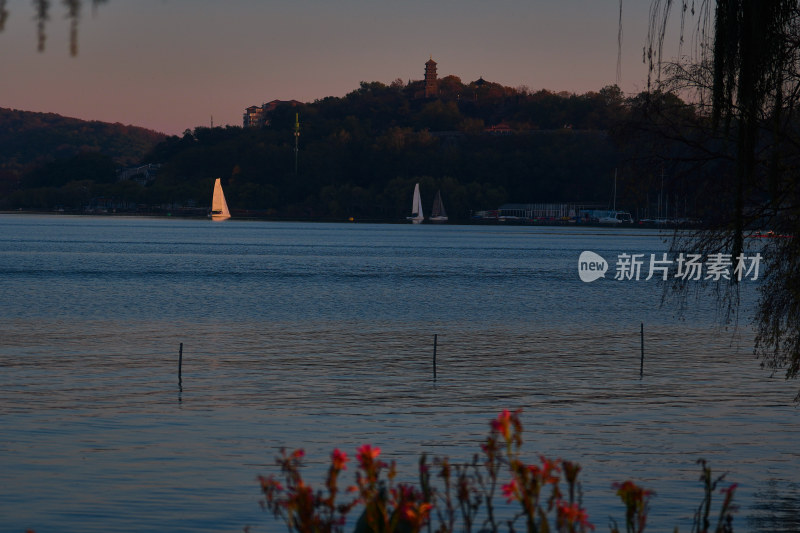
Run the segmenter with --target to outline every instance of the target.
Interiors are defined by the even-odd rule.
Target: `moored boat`
[[[448,221],[448,217],[443,204],[440,191],[437,191],[429,220],[435,223],[443,223]]]

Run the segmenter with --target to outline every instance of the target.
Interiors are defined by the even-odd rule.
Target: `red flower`
[[[588,515],[585,510],[580,507],[577,503],[570,504],[566,502],[560,501],[557,504],[558,523],[573,526],[578,525],[585,528],[595,529],[594,525],[588,522]]]
[[[433,505],[425,502],[421,502],[415,505],[408,502],[401,507],[400,512],[404,519],[415,528],[420,528],[425,522]]]
[[[338,449],[335,449],[332,453],[332,465],[334,469],[338,470],[342,470],[346,469],[346,463],[348,462],[348,458],[346,454]]]
[[[735,492],[739,484],[733,483],[729,487],[721,489],[720,492],[724,497],[723,508],[726,509],[730,508],[731,510],[735,510],[735,507],[731,505],[734,497]]]
[[[373,459],[377,458],[381,452],[380,448],[375,447],[374,449],[370,444],[365,444],[358,448],[357,452],[360,456],[369,457]]]
[[[729,487],[721,489],[720,492],[722,494],[729,498],[732,498],[736,489],[737,489],[738,485],[737,483],[732,483]]]
[[[366,470],[371,465],[380,454],[381,450],[377,447],[373,448],[370,444],[365,444],[357,449],[357,456],[361,466],[363,468]]]
[[[650,496],[656,494],[652,491],[643,489],[631,481],[625,481],[623,484],[615,483],[611,486],[617,490],[617,495],[619,496],[626,508],[626,520],[629,530],[643,531],[646,525],[649,500]]]
[[[625,481],[623,484],[615,483],[611,486],[617,490],[617,494],[626,504],[630,503],[638,505],[642,505],[648,497],[655,494],[653,491],[643,489],[631,481]]]
[[[263,491],[272,491],[270,490],[279,491],[283,491],[283,486],[271,475],[267,477],[262,476],[258,476],[258,481],[259,479]]]
[[[516,479],[512,479],[509,483],[502,486],[502,490],[504,497],[506,497],[508,503],[510,503],[517,499],[518,487]]]
[[[559,479],[558,475],[561,470],[558,465],[559,460],[551,460],[542,455],[540,459],[542,463],[542,469],[541,471],[543,483],[558,483]]]
[[[492,430],[499,433],[507,440],[511,439],[510,438],[511,414],[508,409],[504,409],[497,418],[491,422]]]

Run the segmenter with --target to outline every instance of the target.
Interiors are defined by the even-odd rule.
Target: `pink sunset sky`
[[[31,0],[9,0],[7,25],[0,37],[0,107],[142,126],[173,135],[198,126],[240,124],[245,107],[277,99],[295,99],[308,102],[328,96],[342,96],[357,88],[361,81],[421,80],[430,55],[438,64],[439,77],[454,74],[467,83],[481,77],[507,86],[583,93],[616,83],[619,0],[406,0],[402,1],[330,0],[109,0],[93,13],[88,0],[80,20],[78,56],[69,55],[69,22],[61,2],[52,2],[46,51],[39,53]],[[623,41],[620,86],[627,95],[645,89],[647,70],[641,59],[647,33],[650,2],[626,0],[623,5]],[[665,56],[678,54],[677,35],[665,48]]]

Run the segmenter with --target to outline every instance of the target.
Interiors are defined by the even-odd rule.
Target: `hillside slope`
[[[64,117],[53,113],[42,113],[0,108],[0,169],[13,172],[19,172],[31,165],[59,158],[68,158],[83,152],[98,152],[109,157],[117,164],[123,166],[137,163],[152,147],[165,138],[164,134],[138,127]]]

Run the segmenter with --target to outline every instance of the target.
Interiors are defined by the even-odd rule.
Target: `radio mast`
[[[298,144],[300,133],[299,117],[299,113],[296,113],[296,120],[294,128],[295,146],[294,150],[295,156],[295,176],[298,172],[298,150],[299,152]]]

